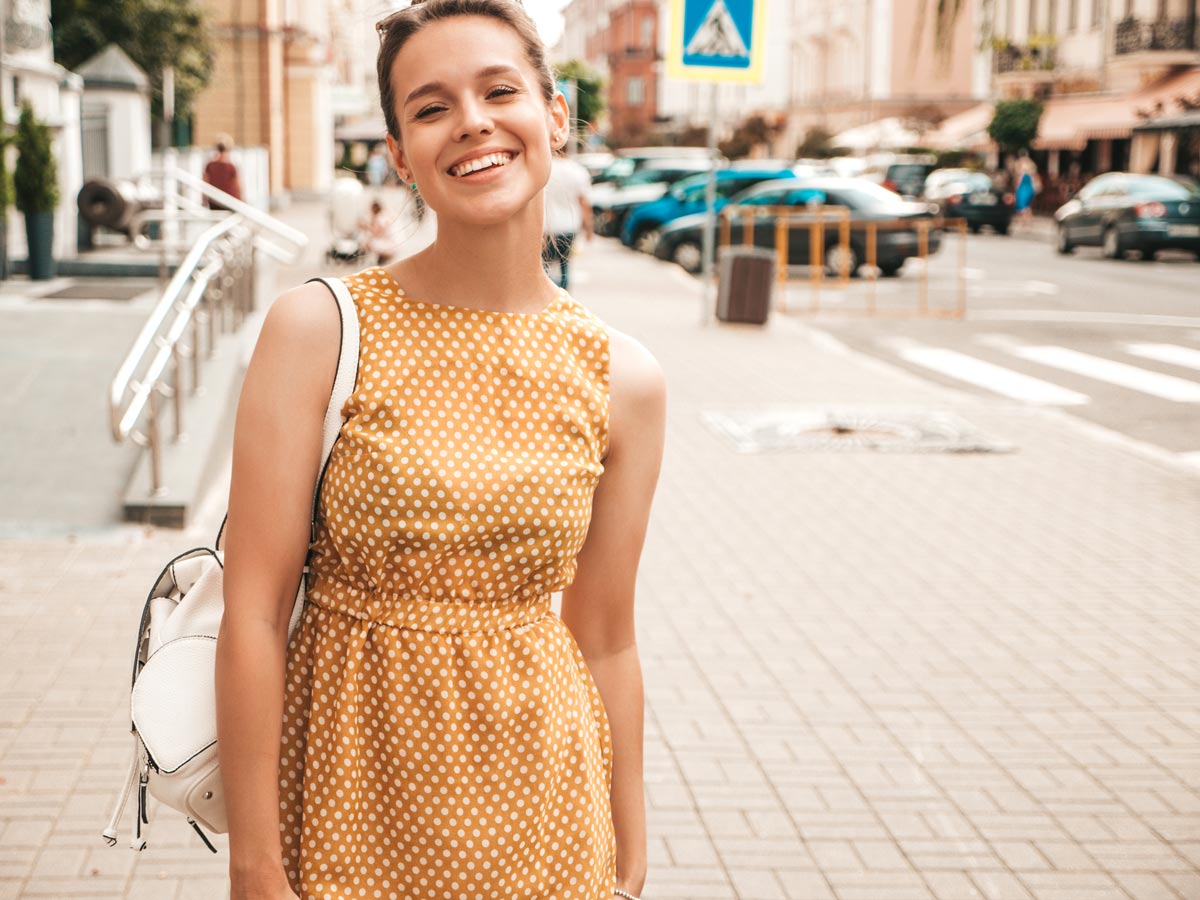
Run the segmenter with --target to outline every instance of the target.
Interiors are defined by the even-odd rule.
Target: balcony
[[[1188,19],[1165,19],[1147,21],[1128,16],[1117,24],[1114,37],[1114,53],[1119,56],[1155,51],[1181,51],[1186,55],[1195,55],[1198,46],[1195,23],[1191,23],[1190,29]]]
[[[994,47],[993,68],[996,75],[1007,75],[1013,73],[1048,73],[1054,70],[1056,63],[1056,54],[1054,45],[1040,45],[1020,46],[1008,43],[1004,43]]]

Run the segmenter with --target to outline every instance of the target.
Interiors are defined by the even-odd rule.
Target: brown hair
[[[531,18],[516,0],[416,0],[411,5],[379,21],[375,26],[381,41],[377,59],[377,73],[381,104],[388,133],[396,140],[401,140],[395,93],[391,76],[394,60],[407,40],[431,22],[458,16],[481,16],[493,18],[511,27],[524,44],[528,61],[536,73],[544,99],[548,105],[555,96],[555,81],[546,57],[545,47]]]

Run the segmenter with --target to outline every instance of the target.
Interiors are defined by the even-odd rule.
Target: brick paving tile
[[[903,898],[1041,900],[1200,898],[1200,614],[1193,599],[1200,593],[1200,532],[1182,526],[1200,516],[1198,480],[1095,438],[1067,416],[956,392],[841,350],[810,323],[775,315],[766,328],[700,325],[697,289],[670,267],[597,240],[581,248],[577,296],[613,325],[643,341],[663,363],[670,395],[666,455],[639,579],[639,630],[647,692],[648,900]],[[145,854],[102,847],[98,835],[126,761],[127,644],[149,580],[170,554],[213,538],[202,527],[185,534],[122,525],[76,538],[0,540],[0,625],[6,641],[0,672],[0,900],[7,896],[177,900],[224,895],[225,854],[209,855],[183,822],[156,814]],[[707,413],[842,404],[952,411],[1019,448],[1005,455],[806,452],[740,453],[704,419]],[[320,219],[325,209],[295,204],[288,214]],[[298,268],[279,277],[296,284],[310,273]]]
[[[1135,873],[1118,873],[1113,877],[1127,893],[1136,900],[1190,900],[1185,896],[1177,891],[1159,875]]]

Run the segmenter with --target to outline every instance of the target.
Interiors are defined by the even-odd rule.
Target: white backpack
[[[211,851],[217,852],[203,829],[216,833],[228,831],[217,752],[215,665],[217,636],[223,612],[223,522],[214,549],[198,548],[185,552],[168,562],[152,587],[139,620],[132,673],[131,717],[134,751],[128,774],[103,836],[110,846],[116,846],[119,821],[136,782],[138,790],[134,849],[145,849],[141,826],[148,823],[147,794],[183,814]],[[318,499],[329,457],[342,425],[341,409],[357,379],[359,328],[356,311],[345,284],[337,278],[320,278],[337,299],[341,321],[341,341],[338,366],[324,422],[323,460],[313,497],[310,543],[314,536]],[[303,570],[288,632],[290,639],[302,612],[308,569],[307,562]]]

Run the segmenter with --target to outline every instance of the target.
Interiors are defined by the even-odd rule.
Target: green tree
[[[823,159],[833,157],[836,153],[836,148],[832,145],[833,133],[821,126],[814,126],[807,131],[803,140],[797,145],[795,153],[797,158],[806,159]]]
[[[555,67],[557,79],[574,79],[576,83],[576,108],[573,113],[577,119],[585,123],[594,124],[604,111],[603,80],[601,76],[594,72],[581,61],[574,59]]]
[[[162,71],[168,66],[175,66],[175,117],[183,119],[188,116],[194,99],[210,81],[214,63],[214,51],[203,4],[200,0],[51,0],[55,60],[69,69],[74,69],[113,42],[117,44],[146,72],[152,83],[154,116],[162,118]]]
[[[14,142],[19,154],[13,178],[16,206],[23,213],[53,212],[59,203],[58,170],[52,147],[52,137],[50,128],[37,119],[30,103],[23,102]]]
[[[752,115],[740,122],[729,139],[718,144],[721,153],[731,160],[748,157],[756,147],[770,142],[780,129],[769,122],[762,115]]]
[[[12,178],[8,168],[7,147],[12,144],[13,140],[8,131],[2,100],[0,98],[0,219],[2,219],[12,204],[13,192]]]
[[[987,129],[989,136],[1001,147],[1011,152],[1016,152],[1028,149],[1037,135],[1043,107],[1040,102],[1030,99],[1001,100],[996,104],[993,118]]]

